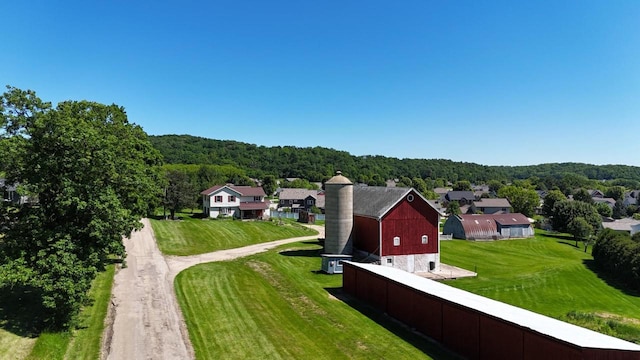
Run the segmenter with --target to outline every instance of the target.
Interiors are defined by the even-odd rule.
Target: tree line
[[[459,180],[467,180],[476,184],[495,180],[505,182],[511,182],[515,180],[532,179],[543,189],[559,188],[563,192],[582,187],[597,188],[597,181],[602,180],[631,189],[640,188],[640,167],[621,165],[595,165],[576,163],[560,163],[525,166],[489,166],[465,162],[459,162],[443,159],[403,159],[381,156],[355,156],[343,151],[323,147],[263,146],[228,140],[217,140],[187,135],[150,136],[150,141],[162,154],[166,163],[173,164],[201,164],[234,166],[245,171],[246,175],[253,178],[261,178],[268,174],[281,178],[303,178],[313,182],[320,182],[329,178],[338,170],[354,181],[371,185],[383,185],[387,179],[414,178],[437,180],[454,183]]]

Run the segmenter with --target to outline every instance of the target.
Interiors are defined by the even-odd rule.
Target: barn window
[[[407,197],[407,201],[410,202],[411,202],[415,199],[414,198],[413,194],[409,194]]]
[[[394,246],[399,246],[400,244],[400,237],[397,237],[397,236],[393,238],[393,242]]]
[[[392,264],[393,263],[393,259],[391,258],[387,258],[386,261],[387,259],[387,264]]]
[[[421,240],[423,245],[424,244],[428,244],[428,236],[426,235],[422,235]]]

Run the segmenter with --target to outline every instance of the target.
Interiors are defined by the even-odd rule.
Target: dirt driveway
[[[177,303],[173,283],[175,277],[180,271],[201,263],[229,260],[262,252],[283,244],[324,237],[324,227],[310,225],[321,234],[312,236],[287,239],[198,255],[181,257],[175,256],[163,256],[157,246],[151,225],[147,219],[143,219],[144,228],[132,234],[131,239],[124,239],[127,255],[127,267],[119,270],[115,276],[110,311],[108,317],[110,321],[103,337],[102,358],[110,360],[129,359],[194,359],[194,354],[182,314]]]

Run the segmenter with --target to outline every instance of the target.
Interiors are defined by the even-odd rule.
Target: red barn
[[[358,255],[368,256],[379,261],[384,266],[389,266],[411,272],[422,272],[438,270],[440,266],[439,245],[439,227],[440,213],[418,192],[412,188],[354,186],[353,191],[354,234],[353,241]]]

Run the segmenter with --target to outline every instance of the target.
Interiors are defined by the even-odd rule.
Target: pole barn
[[[612,337],[458,289],[390,267],[350,262],[344,262],[343,288],[346,293],[369,304],[446,346],[453,351],[470,359],[522,359],[526,360],[543,359],[608,359],[625,360],[640,359],[640,345]]]

